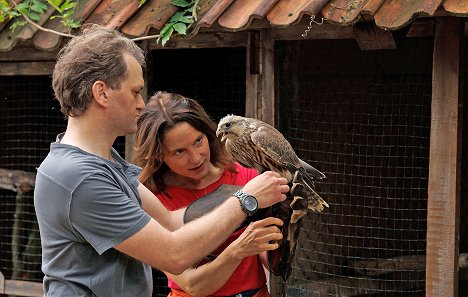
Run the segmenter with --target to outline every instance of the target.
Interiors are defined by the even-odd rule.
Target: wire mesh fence
[[[424,296],[424,260],[426,240],[427,193],[429,158],[432,42],[427,40],[413,40],[394,51],[360,52],[351,41],[320,41],[282,44],[278,50],[280,65],[278,73],[279,118],[280,128],[300,156],[326,174],[328,178],[317,184],[318,191],[331,206],[322,213],[308,215],[304,221],[292,273],[287,283],[287,296]],[[39,240],[32,202],[32,192],[27,182],[49,150],[50,143],[65,127],[65,122],[53,97],[50,77],[0,77],[0,186],[1,215],[0,220],[0,271],[9,279],[41,282]],[[148,84],[150,93],[159,90],[175,92],[198,99],[215,121],[229,113],[245,114],[245,49],[207,49],[203,50],[164,50],[152,52],[152,76]],[[166,296],[168,292],[164,275],[154,270],[154,296]],[[23,182],[8,187],[1,170],[15,171]],[[466,251],[466,237],[462,223],[460,252]],[[119,138],[115,146],[123,156],[125,142]],[[286,57],[291,46],[296,48],[296,57]],[[294,74],[288,61],[297,67]],[[174,65],[175,58],[182,61]]]
[[[327,179],[317,184],[318,190],[331,206],[324,213],[307,215],[301,231],[300,240],[292,275],[287,283],[289,296],[423,296],[425,283],[425,256],[431,98],[431,42],[417,41],[406,45],[403,49],[380,54],[360,52],[351,41],[297,43],[286,43],[280,50],[284,55],[296,51],[298,61],[307,59],[307,63],[298,63],[297,75],[282,78],[282,73],[288,73],[292,66],[284,63],[279,73],[280,89],[280,126],[300,157],[327,174]],[[309,57],[327,57],[314,60]]]
[[[50,144],[55,139],[57,134],[63,132],[66,126],[58,104],[54,98],[51,86],[51,78],[47,76],[25,77],[0,77],[0,88],[2,92],[0,98],[0,199],[1,206],[0,227],[0,270],[7,279],[22,280],[36,282],[42,282],[40,240],[33,205],[32,195],[36,169],[48,153]],[[245,114],[245,49],[225,49],[212,49],[193,51],[161,51],[154,54],[156,62],[154,72],[155,81],[148,82],[149,89],[175,92],[198,99],[215,121],[229,113]],[[154,296],[168,296],[167,280],[161,272],[154,270]],[[125,149],[125,138],[119,137],[114,146],[123,157]],[[173,64],[174,59],[182,57],[185,62]],[[210,66],[214,60],[216,67]],[[161,69],[171,70],[162,73]]]
[[[0,129],[1,133],[0,142],[0,167],[2,171],[0,196],[2,216],[0,216],[1,228],[0,253],[0,269],[7,279],[12,279],[34,281],[42,281],[42,275],[40,271],[41,258],[40,247],[40,241],[34,212],[32,194],[36,168],[47,154],[49,144],[54,140],[57,132],[64,129],[64,122],[57,105],[53,100],[50,77],[0,77],[0,87],[2,91],[0,99]],[[19,185],[13,181],[20,176],[27,176]],[[15,172],[13,177],[9,179],[7,173]]]
[[[65,130],[66,124],[58,103],[54,98],[50,76],[17,76],[13,77],[0,77],[0,152],[0,207],[1,211],[0,220],[0,270],[6,279],[20,280],[35,282],[42,282],[40,238],[33,203],[33,191],[36,169],[48,153],[51,142],[55,141],[57,135]],[[124,139],[119,137],[114,146],[123,156],[124,150]]]
[[[224,49],[169,50],[153,51],[151,59],[153,76],[148,85],[151,94],[157,91],[163,91],[177,93],[197,100],[204,108],[213,120],[217,122],[228,113],[241,115],[245,114],[245,48],[226,48]],[[167,286],[167,279],[162,272],[154,270],[154,291],[153,296],[167,296],[170,290]],[[173,63],[176,59],[180,63]]]

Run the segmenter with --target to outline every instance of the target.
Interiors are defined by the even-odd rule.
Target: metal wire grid
[[[54,98],[50,76],[16,76],[14,77],[0,77],[0,170],[19,171],[34,178],[36,170],[49,151],[50,143],[56,140],[56,135],[65,130],[66,124],[58,103]],[[0,188],[0,270],[4,275],[6,279],[13,279],[29,281],[42,282],[43,275],[40,268],[41,262],[41,253],[39,233],[33,205],[33,182],[15,189]],[[124,149],[123,139],[119,139],[114,147],[123,155]]]
[[[217,48],[215,49],[197,49],[161,50],[152,52],[153,78],[149,85],[150,95],[156,91],[164,91],[177,93],[195,99],[202,105],[216,123],[227,114],[245,115],[245,74],[246,60],[245,48]]]
[[[347,41],[339,41],[345,44],[329,42],[302,44],[300,56],[308,58],[308,63],[301,63],[295,91],[281,85],[290,83],[286,77],[282,79],[280,69],[280,126],[300,157],[309,162],[327,175],[327,179],[317,184],[318,191],[331,206],[321,214],[310,214],[304,222],[292,274],[287,284],[289,296],[399,296],[423,296],[425,283],[424,274],[425,268],[421,261],[425,255],[431,94],[431,73],[424,68],[406,69],[404,53],[410,50],[421,50],[415,44],[401,52],[382,53],[380,57],[373,53],[357,52]],[[389,75],[378,69],[395,59],[401,59],[399,75]],[[378,267],[365,270],[361,265],[380,264],[393,264],[393,268]],[[325,48],[347,48],[346,52],[333,51],[321,52]],[[420,63],[425,64],[428,53],[420,55]],[[309,59],[323,53],[327,59]],[[380,64],[373,68],[359,62]],[[340,65],[345,60],[352,68]],[[428,45],[420,45],[426,51]]]
[[[222,49],[161,50],[152,52],[152,67],[153,77],[148,86],[151,94],[157,91],[164,91],[177,93],[195,99],[202,105],[213,120],[217,122],[227,114],[245,115],[245,69],[246,65],[244,48],[220,48]],[[169,290],[167,286],[167,279],[162,272],[154,270],[154,289],[153,296],[167,296]]]

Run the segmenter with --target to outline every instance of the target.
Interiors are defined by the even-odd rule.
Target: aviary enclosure
[[[300,157],[324,172],[328,177],[316,187],[331,206],[322,213],[309,215],[303,227],[292,275],[286,283],[287,296],[425,296],[426,260],[431,118],[432,76],[434,40],[430,38],[405,39],[395,50],[361,51],[354,40],[326,40],[280,41],[275,43],[275,73],[277,126],[291,143]],[[28,292],[20,291],[21,282],[16,290],[24,295],[40,296],[40,245],[32,203],[35,169],[47,153],[50,142],[66,127],[52,93],[50,76],[1,76],[0,81],[0,203],[1,207],[0,270],[5,279],[23,281],[30,285]],[[255,74],[256,69],[247,63],[245,47],[234,48],[165,50],[153,50],[149,55],[147,86],[149,95],[157,90],[173,91],[198,99],[216,121],[228,113],[245,114],[251,103],[246,102],[245,75]],[[463,193],[467,190],[467,114],[464,110],[460,226],[460,295],[464,291],[463,269],[466,262],[463,253],[468,252],[468,239],[466,235],[466,204]],[[154,296],[166,296],[165,278],[156,270]],[[125,155],[125,138],[117,141],[116,148]],[[463,79],[467,80],[466,62],[462,67]],[[273,288],[273,294],[279,296],[281,290]]]

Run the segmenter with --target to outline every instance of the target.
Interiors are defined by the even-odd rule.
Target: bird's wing
[[[260,125],[256,131],[251,134],[251,139],[254,144],[264,153],[278,163],[281,167],[289,167],[288,169],[292,172],[296,171],[300,167],[300,163],[299,159],[290,144],[279,131],[268,125]]]

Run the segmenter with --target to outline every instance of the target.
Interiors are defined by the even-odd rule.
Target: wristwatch
[[[241,205],[241,209],[248,215],[246,216],[251,216],[257,212],[258,208],[258,203],[257,199],[253,196],[246,193],[240,190],[238,190],[232,195],[239,199]]]

